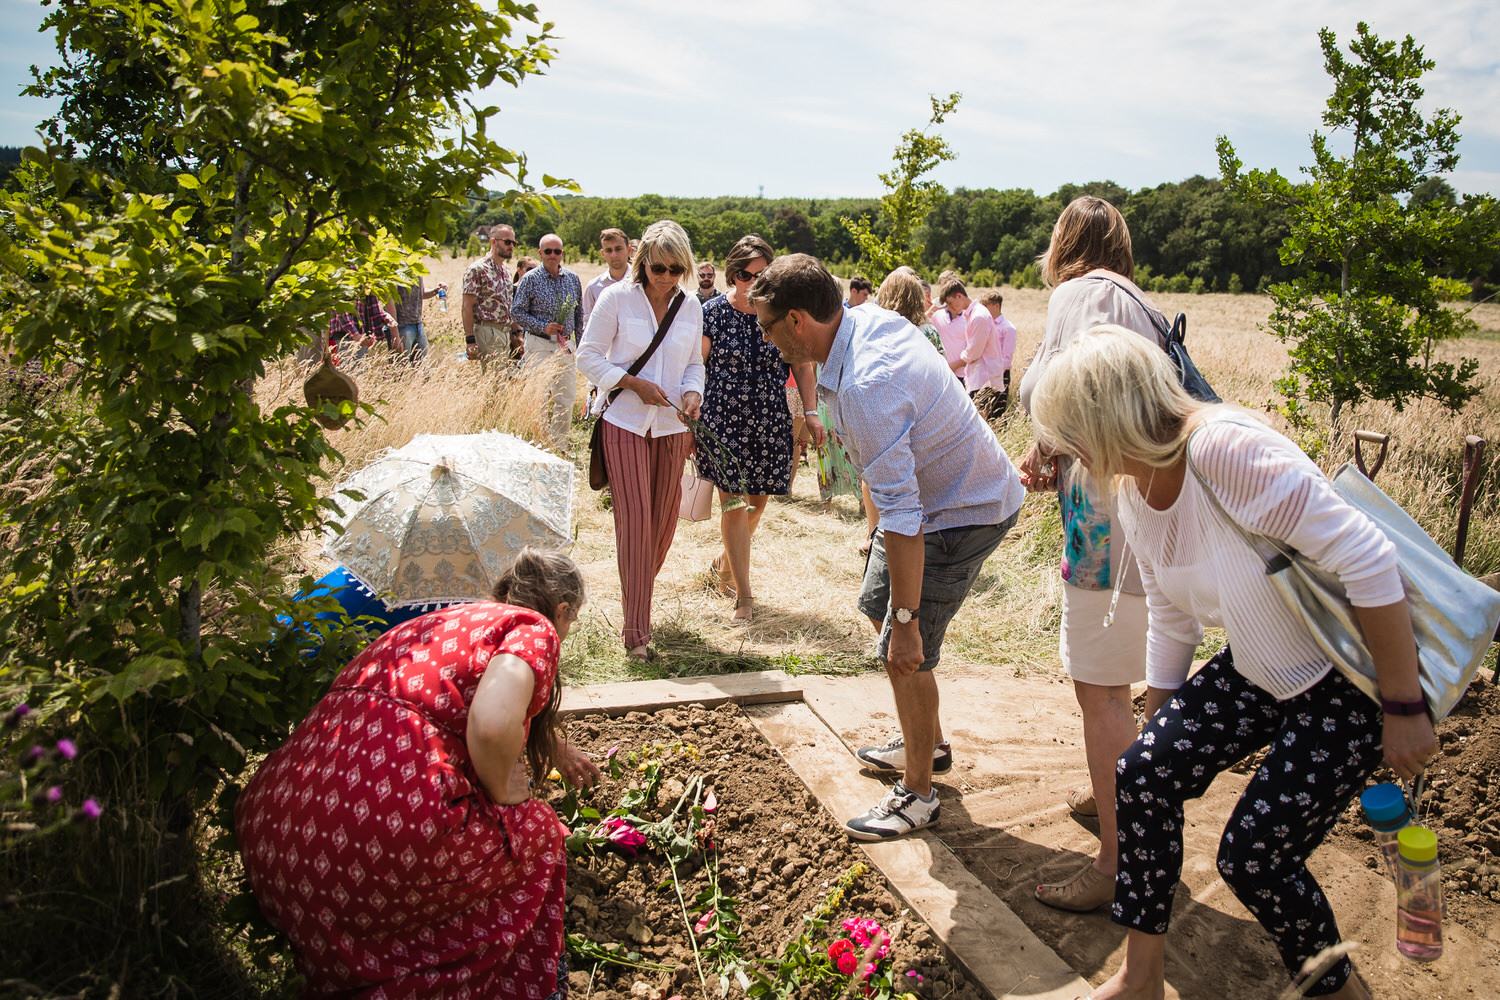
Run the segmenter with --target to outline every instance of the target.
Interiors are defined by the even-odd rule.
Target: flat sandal
[[[1074,912],[1090,912],[1112,902],[1114,898],[1115,879],[1101,872],[1090,863],[1068,879],[1060,883],[1038,885],[1035,891],[1036,898],[1043,903],[1054,908]]]

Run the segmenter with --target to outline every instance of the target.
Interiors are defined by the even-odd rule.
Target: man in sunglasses
[[[716,270],[713,264],[708,262],[704,262],[699,265],[697,274],[698,278],[698,290],[696,294],[701,305],[721,294],[714,286],[716,275]]]
[[[506,263],[513,255],[516,241],[514,230],[508,225],[496,225],[489,232],[490,252],[467,268],[463,277],[461,315],[468,355],[486,365],[490,356],[503,356],[509,349],[513,285]]]
[[[548,409],[548,446],[559,453],[566,449],[576,395],[576,370],[573,352],[584,325],[583,290],[578,274],[563,266],[563,242],[557,234],[546,234],[538,243],[542,266],[529,271],[516,288],[512,314],[525,333],[525,357],[528,365],[550,363],[555,367]]]

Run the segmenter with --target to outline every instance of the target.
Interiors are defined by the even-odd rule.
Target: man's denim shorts
[[[921,671],[934,670],[940,658],[940,648],[950,622],[966,598],[984,563],[1019,517],[1019,510],[998,524],[960,527],[924,534],[924,569],[918,620],[924,655]],[[883,622],[877,652],[882,662],[887,659],[891,628],[889,599],[890,583],[883,542],[883,531],[877,530],[873,537],[858,602],[859,610],[869,619]]]

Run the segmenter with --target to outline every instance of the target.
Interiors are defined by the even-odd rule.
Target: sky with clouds
[[[1427,110],[1449,107],[1461,113],[1462,159],[1450,181],[1460,192],[1500,192],[1500,14],[1492,0],[1134,0],[1059,0],[1050,4],[1004,0],[697,0],[539,0],[540,13],[555,24],[557,58],[546,74],[484,95],[504,110],[490,127],[508,146],[527,152],[532,170],[575,178],[590,195],[748,195],[820,197],[876,195],[899,134],[926,121],[929,93],[963,92],[963,102],[942,131],[959,157],[934,174],[946,186],[1055,189],[1062,183],[1109,179],[1132,189],[1217,171],[1214,137],[1228,133],[1246,165],[1292,172],[1311,159],[1307,137],[1318,128],[1328,88],[1316,31],[1328,25],[1345,41],[1361,18],[1383,39],[1412,34],[1438,66],[1424,78]],[[48,104],[14,95],[29,80],[28,66],[55,58],[51,39],[35,32],[44,10],[36,0],[0,0],[0,145],[29,144]]]

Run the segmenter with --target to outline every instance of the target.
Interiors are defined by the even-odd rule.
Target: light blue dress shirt
[[[960,527],[999,524],[1019,509],[1026,494],[1014,466],[946,363],[935,353],[921,332],[902,316],[879,307],[846,309],[817,383],[819,400],[828,408],[841,441],[868,484],[884,530],[911,536]]]

